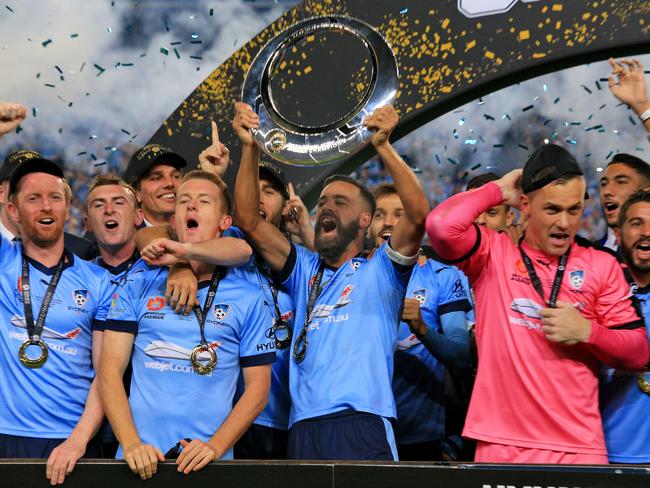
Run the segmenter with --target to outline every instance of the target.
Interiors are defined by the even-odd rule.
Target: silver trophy
[[[361,149],[369,142],[372,133],[363,126],[363,119],[376,109],[393,101],[398,88],[398,69],[394,53],[383,36],[366,23],[350,17],[329,16],[308,19],[292,26],[268,42],[254,59],[244,81],[242,92],[242,101],[252,106],[259,116],[259,128],[253,131],[253,136],[264,152],[274,159],[292,165],[308,167],[327,165],[348,157]],[[349,89],[343,90],[339,84],[333,83],[317,91],[332,102],[332,111],[325,114],[308,113],[310,104],[309,83],[328,82],[311,74],[307,52],[328,37],[355,54],[360,66],[346,66],[356,80],[346,80]],[[301,83],[299,93],[301,99],[286,103],[287,88],[295,82]],[[331,52],[331,69],[336,70],[342,57]],[[326,74],[336,76],[335,70]],[[351,57],[342,60],[349,63]]]

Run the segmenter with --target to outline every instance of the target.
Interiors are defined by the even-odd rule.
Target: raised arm
[[[167,280],[166,301],[177,313],[189,314],[196,302],[197,280],[191,267],[188,262],[189,259],[195,259],[221,266],[236,266],[244,264],[248,261],[252,253],[250,246],[242,239],[223,237],[197,244],[182,244],[173,240],[171,226],[166,225],[145,228],[138,231],[136,235],[136,244],[141,251],[142,258],[149,264],[155,266],[169,266],[169,272]]]
[[[479,238],[478,230],[473,224],[476,218],[487,209],[505,202],[514,207],[518,206],[521,194],[519,187],[522,169],[518,169],[510,172],[500,179],[473,190],[454,195],[436,207],[428,216],[426,222],[426,231],[429,237],[432,247],[439,257],[449,261],[457,261],[467,256],[476,245]]]
[[[389,105],[380,108],[364,120],[364,124],[370,129],[374,130],[371,141],[381,159],[391,175],[400,199],[404,207],[405,217],[400,220],[391,236],[390,245],[396,251],[405,256],[415,256],[419,249],[424,230],[424,224],[429,210],[426,196],[416,176],[411,169],[402,159],[390,143],[389,138],[399,120],[398,116],[394,108]]]
[[[243,144],[241,160],[235,186],[235,223],[246,235],[254,247],[262,256],[274,272],[280,272],[284,266],[290,253],[291,245],[287,238],[272,224],[263,219],[259,212],[259,163],[261,152],[260,148],[256,145],[249,129],[258,127],[259,123],[258,117],[249,105],[239,102],[235,104],[236,114],[232,126]]]
[[[21,103],[0,102],[0,137],[16,129],[21,122],[27,117],[27,110]]]
[[[646,119],[643,123],[646,131],[650,135],[650,101],[648,98],[643,66],[637,59],[632,60],[624,59],[617,61],[611,57],[609,61],[612,68],[612,73],[609,77],[609,87],[614,96],[619,100],[627,105],[640,118],[645,115]]]

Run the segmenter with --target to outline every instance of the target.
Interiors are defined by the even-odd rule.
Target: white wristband
[[[417,261],[419,256],[419,252],[413,256],[409,257],[402,254],[391,248],[390,245],[386,245],[385,249],[388,256],[393,262],[399,265],[406,266],[410,266],[414,265]]]
[[[640,120],[644,123],[650,119],[650,109],[647,109],[646,111],[639,115]]]

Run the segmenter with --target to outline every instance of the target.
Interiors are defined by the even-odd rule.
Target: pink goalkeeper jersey
[[[621,268],[612,255],[589,246],[579,238],[572,246],[558,300],[571,303],[592,321],[592,332],[587,344],[564,346],[547,340],[542,332],[539,309],[546,306],[532,285],[518,247],[507,235],[469,224],[463,237],[477,243],[458,265],[468,275],[475,294],[479,367],[464,430],[465,436],[487,442],[532,448],[579,453],[606,454],[598,402],[598,376],[600,361],[589,348],[607,328],[639,328],[642,324],[629,297],[627,284]],[[477,201],[458,199],[456,210],[450,206],[436,209],[439,218],[456,218],[449,233],[458,233],[463,224],[454,212],[479,212],[502,202],[501,191],[494,183],[475,191],[482,193],[483,207],[466,209]],[[523,248],[530,258],[542,283],[545,299],[549,298],[559,259],[550,257],[522,243]],[[426,223],[433,247],[445,238],[431,229],[439,221]],[[647,361],[648,351],[640,348],[640,362]],[[466,224],[476,218],[473,214],[463,216]],[[452,243],[453,239],[448,239],[443,245]]]

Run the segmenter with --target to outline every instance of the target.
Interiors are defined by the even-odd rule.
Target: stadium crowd
[[[583,167],[567,149],[551,143],[536,148],[523,167],[502,175],[483,173],[466,183],[457,175],[416,174],[389,141],[400,117],[391,106],[381,107],[365,119],[378,158],[352,176],[335,174],[326,180],[312,216],[278,165],[264,159],[250,132],[260,123],[251,106],[236,102],[233,126],[243,150],[233,189],[221,179],[231,160],[213,121],[211,145],[197,155],[198,168],[170,148],[151,143],[133,152],[120,175],[105,172],[90,179],[82,170],[65,176],[61,165],[29,147],[7,154],[0,169],[0,317],[0,360],[5,378],[0,387],[0,458],[47,458],[46,476],[53,485],[62,483],[81,457],[118,457],[144,480],[154,476],[159,462],[173,459],[185,475],[219,459],[401,460],[563,464],[650,463],[650,427],[640,420],[650,407],[649,346],[645,320],[650,317],[650,166],[640,158],[622,153],[613,155],[597,182],[588,184]],[[611,60],[610,91],[634,111],[650,134],[650,109],[643,68],[637,60]],[[14,130],[28,115],[20,103],[0,102],[0,136]],[[595,241],[577,234],[593,236],[601,214],[608,224]]]

